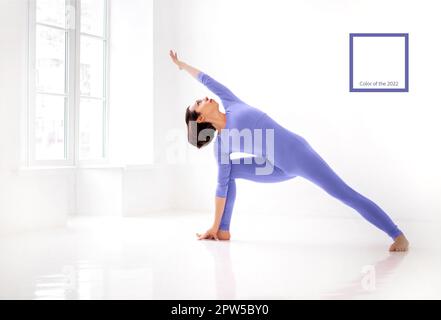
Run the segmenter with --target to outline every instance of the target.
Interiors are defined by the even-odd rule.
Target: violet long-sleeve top
[[[226,127],[221,130],[221,134],[216,137],[214,144],[214,151],[218,166],[218,172],[216,192],[216,196],[221,197],[226,197],[228,189],[228,184],[230,179],[231,165],[230,154],[234,152],[242,152],[249,153],[265,157],[265,146],[256,148],[254,145],[251,151],[248,146],[244,151],[244,145],[236,140],[232,139],[228,134],[231,130],[236,129],[240,132],[244,129],[248,129],[251,133],[255,129],[264,129],[258,125],[260,119],[268,115],[260,110],[245,103],[234,94],[226,87],[205,73],[200,72],[197,77],[200,82],[206,86],[209,90],[220,98],[225,110],[226,116]]]

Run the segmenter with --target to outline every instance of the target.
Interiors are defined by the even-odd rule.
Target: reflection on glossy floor
[[[389,239],[360,219],[308,219],[274,215],[268,216],[258,215],[252,221],[248,215],[236,216],[231,232],[233,237],[231,242],[197,241],[194,233],[204,231],[211,221],[211,215],[178,213],[161,214],[137,218],[77,218],[72,220],[67,228],[4,237],[0,239],[0,299],[310,299],[380,299],[441,298],[441,250],[440,225],[432,223],[400,222],[412,242],[411,251],[407,254],[387,252]]]

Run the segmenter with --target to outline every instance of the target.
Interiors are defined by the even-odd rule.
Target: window
[[[107,153],[108,128],[107,77],[108,63],[107,0],[30,0],[29,29],[30,33],[29,68],[29,92],[28,165],[74,165],[80,163],[104,163],[108,161]]]

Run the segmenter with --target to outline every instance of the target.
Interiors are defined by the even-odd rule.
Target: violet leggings
[[[236,197],[236,179],[243,179],[265,183],[271,183],[285,181],[298,176],[305,178],[321,188],[329,194],[357,211],[361,216],[394,239],[402,233],[387,214],[376,204],[356,191],[346,184],[305,140],[301,139],[302,143],[297,145],[296,158],[291,160],[295,162],[289,174],[275,166],[272,174],[266,175],[255,175],[256,167],[262,167],[267,166],[268,162],[261,164],[264,158],[253,158],[251,163],[245,163],[243,158],[240,163],[232,162],[225,207],[220,227],[221,230],[229,230],[231,218]]]

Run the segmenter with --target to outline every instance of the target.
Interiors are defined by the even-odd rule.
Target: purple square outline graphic
[[[349,69],[350,75],[349,74],[350,86],[350,92],[409,92],[409,33],[350,33],[350,53],[350,65]],[[354,88],[353,85],[353,37],[404,37],[405,41],[405,88],[382,88],[384,89],[377,88],[373,88],[369,89],[365,88]]]

